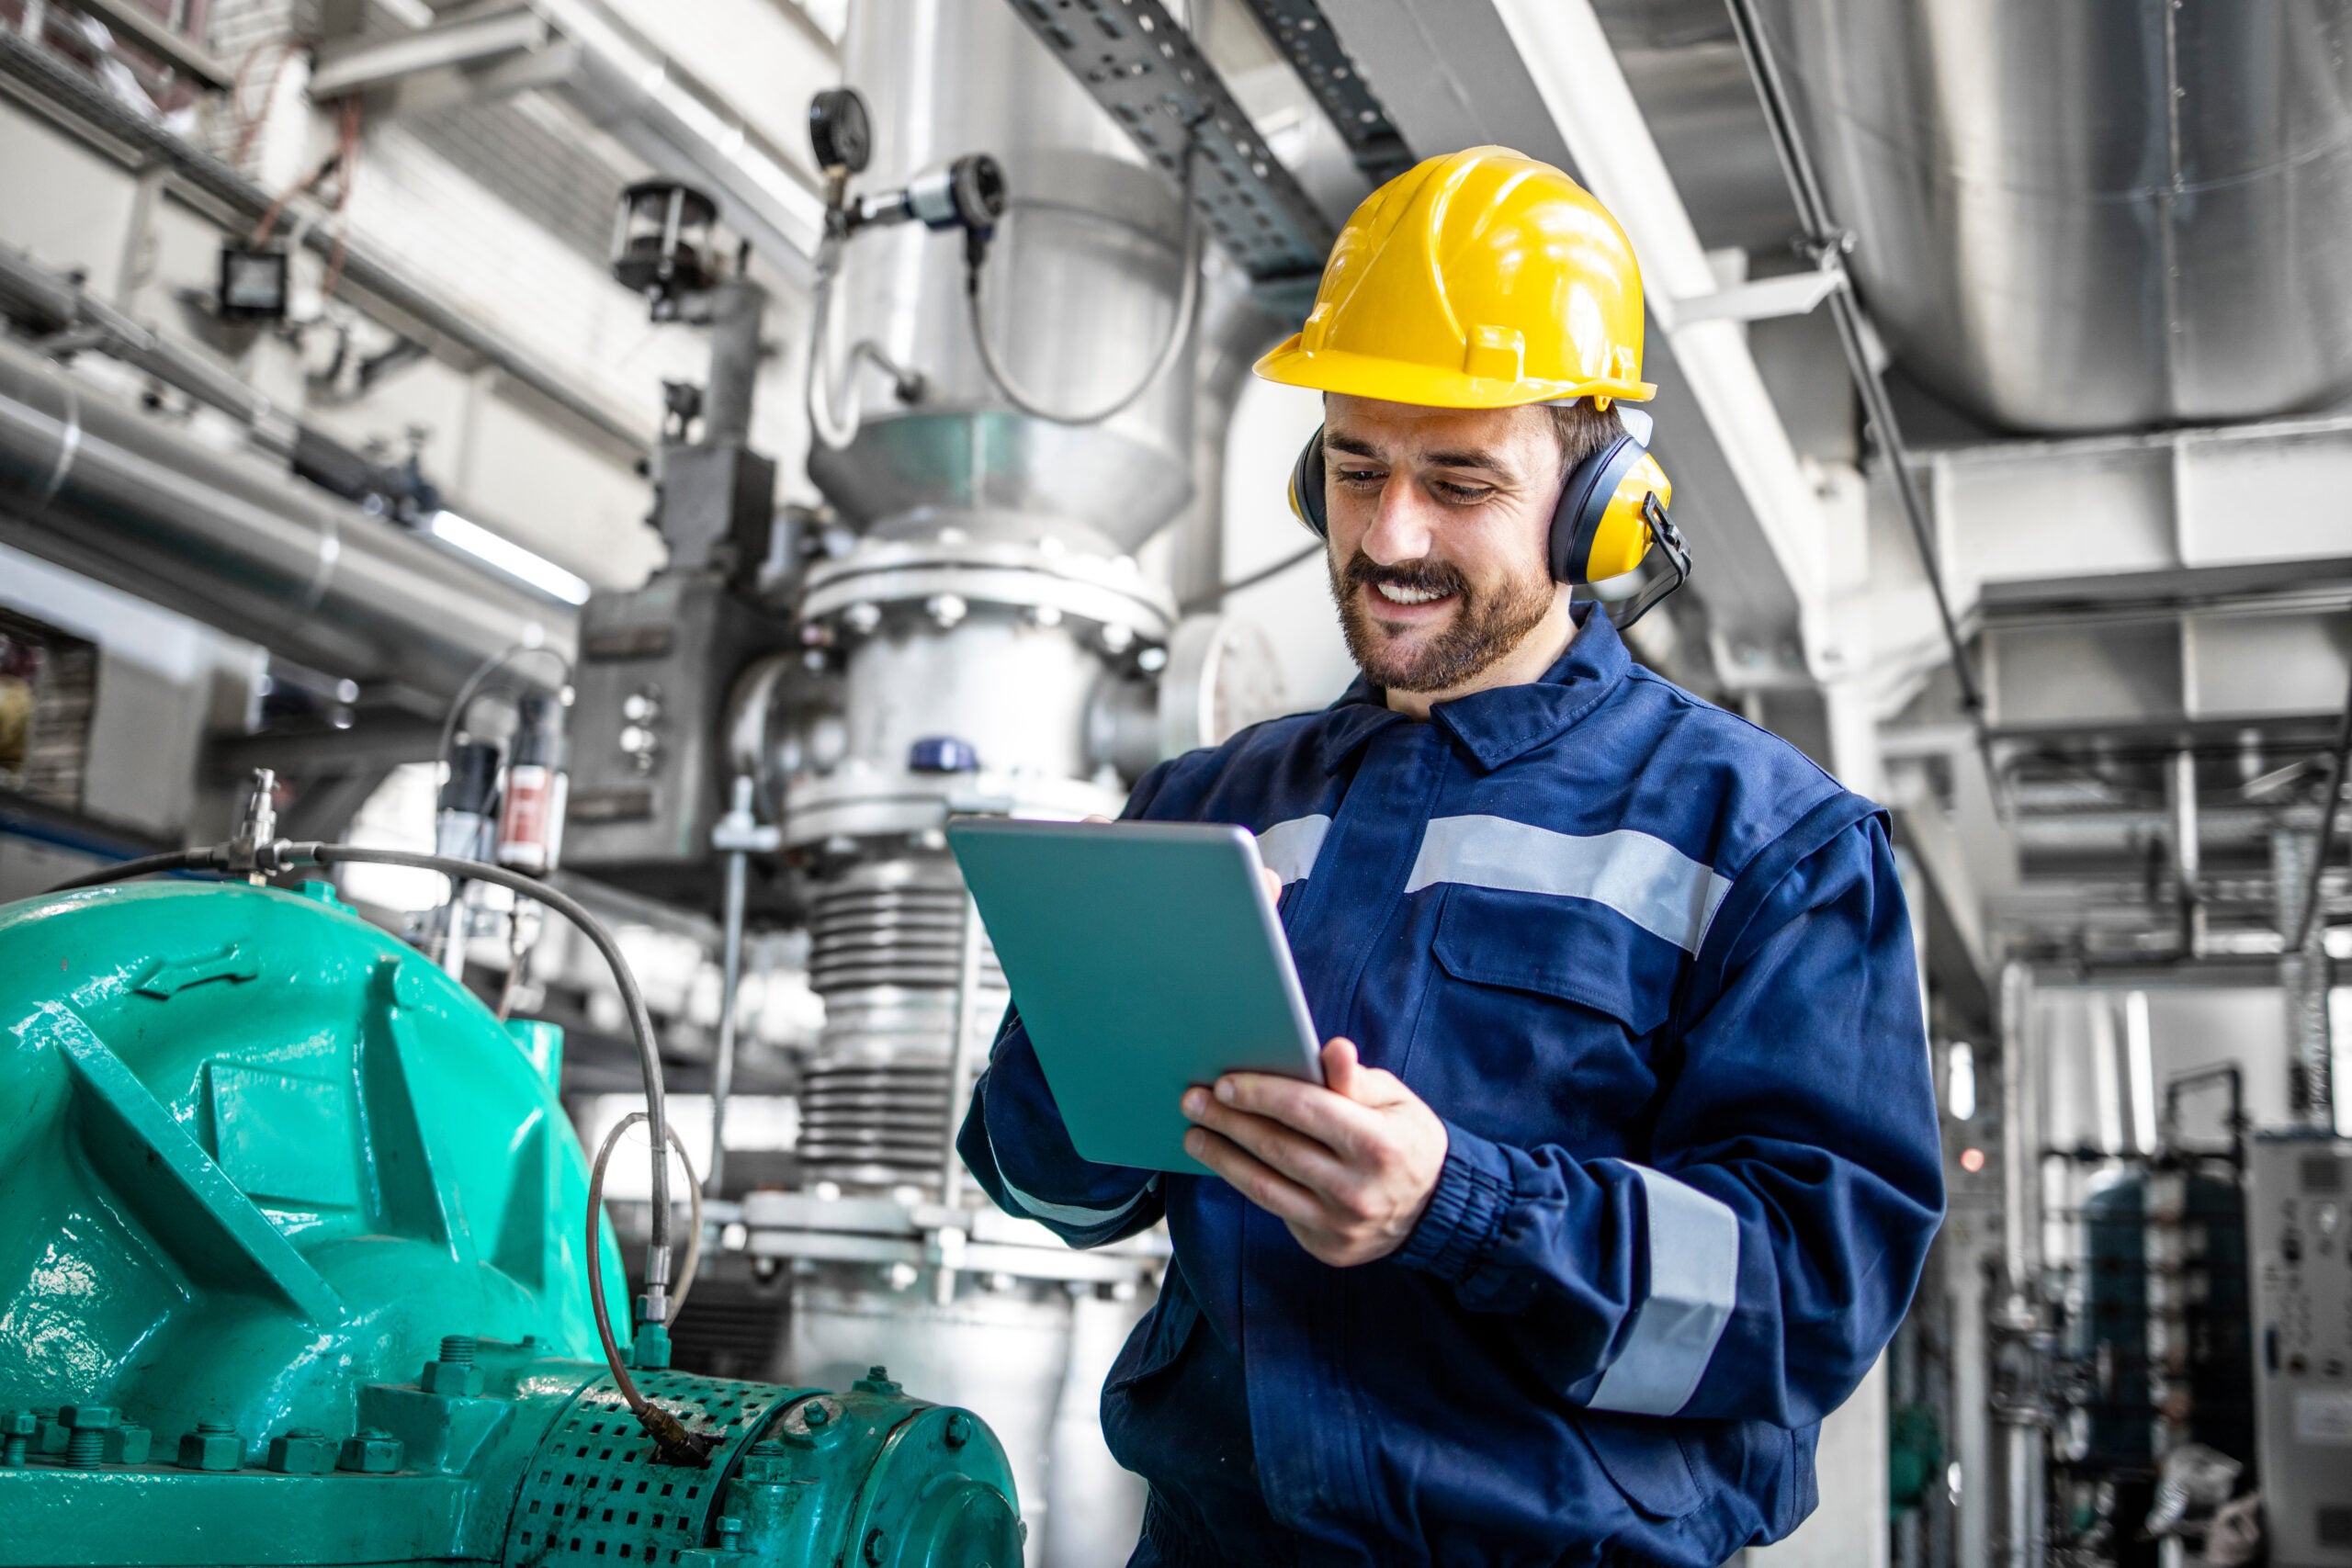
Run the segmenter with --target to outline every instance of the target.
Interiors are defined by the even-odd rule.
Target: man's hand
[[[1390,1072],[1363,1067],[1352,1042],[1336,1037],[1322,1047],[1326,1088],[1270,1073],[1228,1073],[1210,1089],[1190,1089],[1181,1101],[1184,1115],[1199,1124],[1186,1134],[1185,1149],[1260,1207],[1279,1217],[1309,1255],[1335,1267],[1350,1267],[1385,1258],[1404,1245],[1425,1209],[1442,1171],[1448,1145],[1446,1128],[1434,1112]]]

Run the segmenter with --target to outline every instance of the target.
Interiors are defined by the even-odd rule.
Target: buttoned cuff
[[[1448,1151],[1436,1186],[1417,1227],[1396,1256],[1398,1261],[1452,1283],[1461,1283],[1480,1268],[1493,1253],[1516,1192],[1508,1163],[1498,1145],[1447,1121]]]

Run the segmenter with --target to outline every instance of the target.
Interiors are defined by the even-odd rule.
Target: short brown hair
[[[1625,432],[1613,405],[1605,409],[1597,407],[1591,399],[1582,397],[1571,402],[1545,404],[1561,453],[1563,476],[1573,471],[1581,461],[1604,448],[1610,442]]]

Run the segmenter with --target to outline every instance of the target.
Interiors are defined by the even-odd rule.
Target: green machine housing
[[[557,1568],[744,1568],[759,1564],[1017,1568],[1023,1548],[1010,1469],[993,1435],[971,1414],[912,1400],[879,1369],[840,1393],[635,1368],[641,1392],[713,1442],[706,1469],[662,1463],[599,1358],[585,1276],[587,1166],[556,1094],[560,1036],[546,1025],[504,1025],[419,954],[357,918],[322,883],[300,892],[182,881],[108,887],[0,908],[0,1561],[22,1565],[545,1564]],[[599,1232],[614,1322],[627,1324],[622,1269],[608,1229]]]

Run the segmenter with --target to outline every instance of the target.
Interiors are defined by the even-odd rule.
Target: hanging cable
[[[1319,540],[1278,559],[1272,563],[1222,584],[1212,592],[1181,606],[1180,614],[1189,614],[1216,608],[1231,596],[1267,581],[1309,560],[1327,554],[1327,545]]]
[[[552,659],[561,667],[563,685],[568,688],[573,676],[573,664],[567,656],[548,644],[517,642],[485,660],[470,672],[447,707],[435,752],[436,772],[447,771],[449,750],[469,705],[478,696],[490,678],[514,662],[535,653]]]
[[[1145,375],[1121,397],[1096,411],[1074,414],[1049,410],[1017,384],[997,356],[986,329],[980,285],[988,247],[977,243],[968,247],[966,285],[967,312],[980,364],[996,389],[1021,412],[1064,425],[1085,426],[1102,423],[1130,408],[1160,380],[1192,338],[1200,291],[1200,227],[1195,202],[1194,168],[1200,146],[1196,130],[1189,129],[1182,161],[1180,257],[1183,271],[1176,313],[1167,337]]]
[[[1975,667],[1966,649],[1939,561],[1930,517],[1882,377],[1871,361],[1862,309],[1849,284],[1832,290],[1826,299],[1850,377],[1893,474],[1901,505],[1934,600],[1964,709],[1973,728],[1989,780],[1998,793],[1985,720],[1985,704]],[[1841,258],[1852,249],[1853,235],[1835,224],[1819,178],[1796,123],[1788,90],[1751,0],[1728,0],[1729,12],[1798,215],[1804,248],[1821,270],[1841,269]]]
[[[634,1411],[647,1403],[636,1384],[616,1341],[605,1300],[601,1255],[604,1181],[608,1161],[627,1129],[649,1118],[640,1111],[627,1114],[605,1137],[592,1165],[587,1199],[587,1274],[594,1321],[616,1387]],[[684,1169],[692,1207],[691,1234],[680,1271],[680,1287],[672,1303],[671,1321],[675,1323],[695,1279],[700,1258],[704,1222],[703,1197],[687,1149],[674,1128],[667,1129],[669,1146],[675,1150]],[[659,1145],[654,1145],[656,1164],[662,1164]]]

